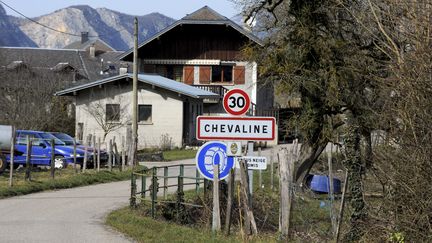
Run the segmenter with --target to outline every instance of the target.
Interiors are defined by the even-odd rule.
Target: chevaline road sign
[[[204,116],[197,116],[197,140],[222,140],[245,141],[267,141],[275,139],[275,126],[276,122],[274,117],[226,117]]]
[[[213,165],[219,165],[219,179],[221,180],[227,177],[231,169],[234,165],[234,157],[229,156],[228,157],[226,153],[227,149],[226,143],[221,142],[212,141],[214,142],[208,142],[201,146],[197,153],[196,158],[196,166],[199,172],[206,178],[213,181]]]
[[[224,95],[223,104],[223,106],[226,112],[232,115],[242,115],[246,113],[249,110],[251,101],[249,95],[244,91],[240,89],[233,89],[229,91]]]

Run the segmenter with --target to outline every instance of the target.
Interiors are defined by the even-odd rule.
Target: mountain
[[[1,4],[0,6],[0,46],[7,46],[30,47],[36,47],[36,44],[21,31],[15,23],[10,21],[8,15],[7,17],[6,12],[2,6]]]
[[[134,16],[103,8],[99,8],[95,9],[86,5],[78,5],[61,9],[49,14],[34,18],[33,19],[42,24],[63,32],[72,33],[76,34],[77,36],[65,34],[53,31],[29,20],[15,17],[9,16],[9,23],[15,24],[25,34],[38,46],[42,48],[62,48],[67,45],[76,41],[79,41],[81,32],[89,32],[89,36],[97,36],[117,50],[128,50],[133,44],[133,22]],[[139,29],[139,42],[155,34],[175,21],[174,19],[168,17],[158,13],[152,13],[138,17]]]

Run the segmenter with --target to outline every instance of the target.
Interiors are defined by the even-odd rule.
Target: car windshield
[[[55,145],[64,145],[62,146],[66,145],[66,144],[51,134],[49,133],[40,133],[40,135],[43,139],[49,143],[51,139],[55,139],[54,140]]]
[[[67,134],[63,133],[52,133],[52,135],[56,137],[66,144],[66,145],[70,146],[68,145],[73,145],[74,138]],[[78,145],[79,145],[78,141],[77,144]]]

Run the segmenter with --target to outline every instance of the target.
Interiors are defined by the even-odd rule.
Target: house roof
[[[202,99],[209,98],[217,98],[221,97],[217,94],[201,89],[195,87],[154,74],[138,74],[138,80],[143,83],[144,83],[167,90],[168,90],[184,95],[194,98]],[[101,85],[120,80],[126,78],[130,78],[132,81],[133,75],[129,73],[120,75],[84,84],[69,88],[55,93],[54,95],[59,96],[68,96],[72,95],[76,92]]]
[[[81,40],[74,42],[64,47],[63,49],[71,49],[84,50],[92,45],[99,44],[106,46],[106,47],[112,51],[116,51],[115,49],[101,39],[91,39],[87,41],[83,43],[82,44]]]
[[[157,33],[153,36],[147,39],[138,46],[138,49],[142,47],[163,35],[178,26],[183,25],[191,24],[214,25],[224,25],[229,26],[236,30],[250,39],[259,45],[263,45],[261,40],[250,32],[246,30],[231,20],[226,17],[221,15],[209,7],[205,6],[192,13],[187,15],[181,19]],[[132,53],[133,53],[133,48],[132,48],[122,54],[119,58],[123,59]]]
[[[98,80],[107,76],[101,73],[106,65],[114,65],[117,67],[121,66],[118,57],[122,52],[106,52],[99,55],[95,58],[91,58],[88,51],[73,49],[53,49],[41,48],[19,47],[0,47],[0,68],[12,68],[18,64],[22,64],[32,69],[49,70],[53,70],[55,71],[65,63],[66,63],[72,67],[80,74],[90,80]],[[101,61],[103,58],[103,64]]]

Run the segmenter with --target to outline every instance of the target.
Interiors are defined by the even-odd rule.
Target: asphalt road
[[[128,205],[130,193],[130,181],[124,181],[69,189],[31,194],[27,195],[0,200],[0,242],[81,242],[105,242],[132,242],[132,241],[104,225],[104,218],[110,212],[118,208]],[[195,176],[195,171],[194,167],[185,167],[185,176]],[[172,165],[177,163],[159,163],[145,163],[148,167],[164,165]],[[179,170],[171,167],[168,174],[174,176],[179,174]],[[170,179],[168,184],[175,184],[176,179]],[[193,163],[195,160],[187,160],[180,163]],[[171,187],[168,191],[175,191],[176,187]],[[163,176],[163,170],[159,170],[158,174]],[[147,181],[147,185],[150,185],[150,177]],[[141,185],[139,180],[137,185]],[[161,189],[159,193],[163,193]]]
[[[6,199],[0,200],[0,242],[81,242],[131,242],[132,241],[104,225],[104,217],[111,211],[129,204],[130,185],[130,181],[124,181],[62,190],[38,193]],[[185,176],[195,176],[195,168],[193,167],[185,167]],[[159,163],[144,163],[148,167],[164,165],[165,166],[179,163]],[[179,174],[178,169],[169,169],[169,174],[174,176]],[[195,163],[194,159],[181,161],[180,163],[189,164]],[[174,178],[169,180],[169,184],[175,184],[176,179]],[[175,191],[176,187],[170,187],[168,191]],[[163,176],[163,170],[159,170],[158,174]],[[160,189],[159,194],[164,193]],[[159,184],[162,185],[162,179]]]

